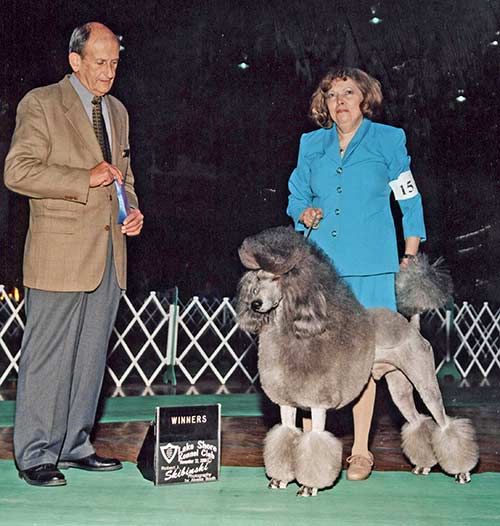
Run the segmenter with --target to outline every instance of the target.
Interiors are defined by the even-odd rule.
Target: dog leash
[[[308,229],[305,236],[305,239],[308,239],[312,230],[316,222],[317,214],[315,213],[313,217],[313,220],[310,227]]]

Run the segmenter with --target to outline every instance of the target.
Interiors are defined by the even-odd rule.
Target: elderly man
[[[118,37],[102,24],[93,21],[74,30],[69,44],[69,62],[73,72],[58,83],[33,90],[25,96],[18,106],[16,127],[5,165],[5,185],[12,190],[29,197],[30,219],[25,248],[24,263],[25,306],[27,315],[19,369],[14,440],[15,455],[20,477],[30,484],[40,486],[61,486],[67,483],[59,468],[76,468],[92,471],[112,471],[122,467],[118,460],[98,456],[89,440],[94,421],[105,368],[107,346],[115,319],[121,292],[126,286],[126,236],[137,236],[142,229],[143,219],[134,189],[134,177],[129,164],[128,115],[123,105],[108,93],[114,83],[119,57],[120,46]]]

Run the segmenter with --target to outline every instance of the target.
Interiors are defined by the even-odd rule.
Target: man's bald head
[[[85,45],[90,38],[91,32],[95,36],[105,37],[114,39],[119,46],[120,44],[120,40],[108,27],[101,23],[97,22],[88,22],[74,29],[69,42],[69,55],[73,52],[83,56]]]
[[[119,59],[120,45],[118,37],[106,26],[97,22],[90,22],[74,30],[70,40],[69,53],[69,62],[74,73],[83,85],[94,95],[103,96],[111,89],[115,78]]]

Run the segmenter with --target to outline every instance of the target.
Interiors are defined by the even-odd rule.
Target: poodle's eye
[[[252,289],[252,294],[256,295],[259,291],[260,290],[256,287]]]

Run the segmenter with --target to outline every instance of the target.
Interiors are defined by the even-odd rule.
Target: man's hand
[[[123,183],[123,179],[121,171],[115,166],[105,161],[103,161],[90,170],[90,182],[89,186],[92,188],[97,187],[107,186],[110,184],[112,184],[115,179],[121,184]]]
[[[127,216],[124,221],[121,229],[122,233],[128,236],[134,236],[139,235],[141,231],[143,226],[144,218],[143,214],[141,213],[139,209],[132,209]]]
[[[308,229],[312,225],[314,229],[318,228],[319,223],[323,216],[323,212],[321,208],[317,208],[309,207],[303,211],[299,218],[299,222],[303,223]]]

